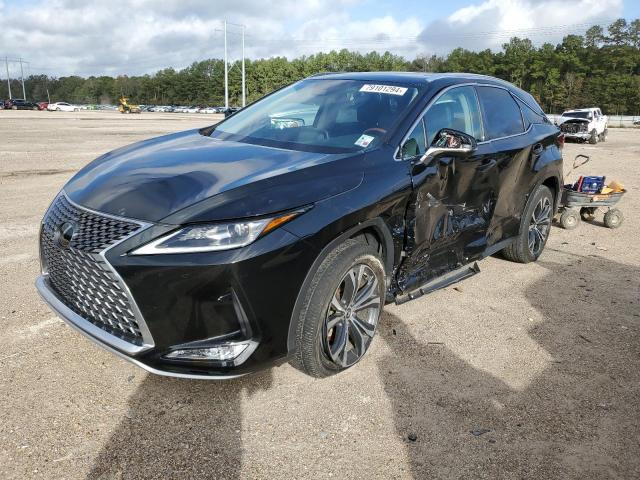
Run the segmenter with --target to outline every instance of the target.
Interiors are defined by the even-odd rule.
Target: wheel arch
[[[560,194],[561,192],[560,181],[558,177],[552,175],[544,179],[541,183],[541,185],[547,186],[551,191],[553,195],[554,199],[554,212],[556,211],[559,205],[561,196]]]
[[[329,254],[333,250],[341,243],[351,238],[362,236],[369,242],[375,241],[379,246],[383,263],[385,267],[385,279],[388,287],[393,269],[394,257],[394,245],[392,235],[388,227],[382,219],[378,217],[360,223],[341,233],[327,244],[320,252],[312,263],[298,292],[292,313],[289,323],[287,342],[287,349],[289,356],[295,351],[295,339],[301,310],[303,301],[302,294],[310,284],[321,263]]]

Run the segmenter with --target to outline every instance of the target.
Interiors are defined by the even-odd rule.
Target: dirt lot
[[[482,273],[462,283],[400,306],[386,306],[379,333],[367,357],[354,369],[331,379],[315,381],[286,366],[228,382],[176,380],[151,375],[101,350],[59,321],[40,300],[33,285],[38,272],[37,235],[39,222],[50,200],[75,170],[107,150],[162,133],[208,125],[213,116],[161,114],[133,116],[94,112],[69,113],[0,111],[0,315],[3,347],[0,353],[0,478],[463,478],[640,478],[640,130],[612,130],[608,142],[596,146],[569,144],[565,149],[566,160],[581,152],[592,155],[592,166],[582,172],[620,179],[631,191],[620,205],[627,218],[619,230],[607,230],[599,220],[570,231],[554,228],[545,253],[536,265],[518,265],[493,257],[481,263]]]

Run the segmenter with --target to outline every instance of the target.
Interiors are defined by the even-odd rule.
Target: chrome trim
[[[142,336],[142,345],[139,346],[111,334],[90,322],[83,319],[86,324],[100,330],[104,334],[98,336],[102,341],[130,354],[135,354],[153,348],[155,344],[150,331],[139,308],[126,283],[115,269],[106,258],[106,253],[131,237],[149,228],[152,224],[133,219],[114,215],[90,209],[80,205],[70,199],[64,190],[60,190],[62,191],[56,196],[47,210],[43,218],[42,224],[52,206],[61,195],[72,205],[76,208],[90,213],[94,215],[110,218],[114,220],[137,224],[140,228],[103,250],[98,254],[114,276],[127,296],[131,305],[132,310]],[[126,343],[126,349],[121,343]],[[87,327],[88,332],[93,329]]]
[[[47,285],[44,277],[40,275],[36,281],[36,287],[45,302],[53,309],[56,314],[70,326],[99,346],[125,360],[153,374],[170,377],[194,379],[222,380],[236,378],[244,375],[227,375],[221,376],[178,373],[159,370],[149,366],[136,359],[129,356],[124,353],[126,348],[131,351],[133,347],[138,349],[136,353],[140,353],[142,347],[137,346],[123,340],[119,339],[118,348],[122,348],[122,351],[112,347],[117,345],[110,339],[104,341],[104,336],[113,337],[105,331],[94,325],[78,315],[66,306]]]
[[[403,137],[396,149],[393,156],[395,161],[403,161],[402,157],[399,155],[401,147],[417,125],[419,121],[423,119],[428,110],[439,98],[450,90],[456,88],[468,86],[479,87],[486,87],[499,88],[507,91],[512,97],[514,95],[509,88],[497,85],[475,82],[468,82],[451,85],[440,91],[435,97],[431,99],[421,112]],[[531,129],[533,125],[529,125],[529,128],[520,133],[488,140],[477,141],[478,145],[486,144],[495,141],[527,134]],[[476,90],[475,92],[477,101],[482,113],[482,107]],[[483,135],[485,135],[484,118],[481,119]],[[528,106],[527,102],[525,102],[518,96],[516,97]],[[521,118],[523,118],[522,111],[518,105],[521,114]],[[524,125],[524,118],[523,120],[523,127]]]

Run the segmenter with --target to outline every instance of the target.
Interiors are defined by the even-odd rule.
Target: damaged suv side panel
[[[401,293],[407,293],[434,279],[483,257],[493,249],[503,246],[519,233],[522,212],[529,196],[537,185],[549,179],[557,194],[558,178],[557,165],[561,158],[556,140],[558,133],[541,111],[530,106],[506,88],[478,83],[474,85],[453,86],[438,95],[403,141],[402,159],[409,162],[413,189],[407,208],[406,221],[407,228],[404,256],[397,273],[397,286]],[[421,160],[436,132],[442,128],[451,128],[471,135],[479,140],[475,152],[464,158],[443,154],[433,161]]]

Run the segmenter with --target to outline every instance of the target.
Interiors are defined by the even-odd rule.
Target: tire
[[[580,216],[583,221],[590,221],[594,220],[597,208],[593,207],[582,207],[580,210]]]
[[[618,208],[614,208],[606,212],[604,216],[604,222],[605,226],[609,228],[614,229],[618,228],[623,222],[624,218],[622,213]]]
[[[596,130],[594,128],[591,132],[591,137],[590,135],[589,143],[594,145],[598,143],[598,135]]]
[[[56,111],[60,112],[58,111],[61,111],[60,107],[58,107],[57,106]]]
[[[538,259],[545,247],[550,231],[553,214],[554,199],[551,190],[543,185],[539,185],[530,197],[525,207],[521,218],[520,231],[514,242],[503,250],[502,255],[508,260],[520,263],[529,263]],[[533,249],[531,243],[532,237],[534,244]],[[535,213],[537,220],[533,218]]]
[[[353,239],[348,239],[329,253],[319,266],[308,286],[300,292],[299,297],[302,301],[295,337],[295,354],[291,362],[292,366],[312,377],[323,378],[336,374],[356,364],[364,355],[371,344],[384,303],[385,295],[385,276],[384,267],[376,245],[368,243],[364,236]],[[371,305],[360,309],[357,319],[355,308],[345,300],[354,289],[349,287],[354,285],[352,278],[357,278],[354,299],[360,294],[363,305]],[[363,295],[371,291],[371,297]],[[356,272],[354,277],[348,274]],[[340,345],[344,345],[344,349],[340,349]]]
[[[575,209],[571,208],[566,208],[562,213],[560,217],[560,223],[563,228],[567,230],[571,230],[576,229],[580,222],[580,215]]]
[[[600,139],[601,140],[599,141],[606,142],[608,134],[608,129],[605,129],[602,134]]]

